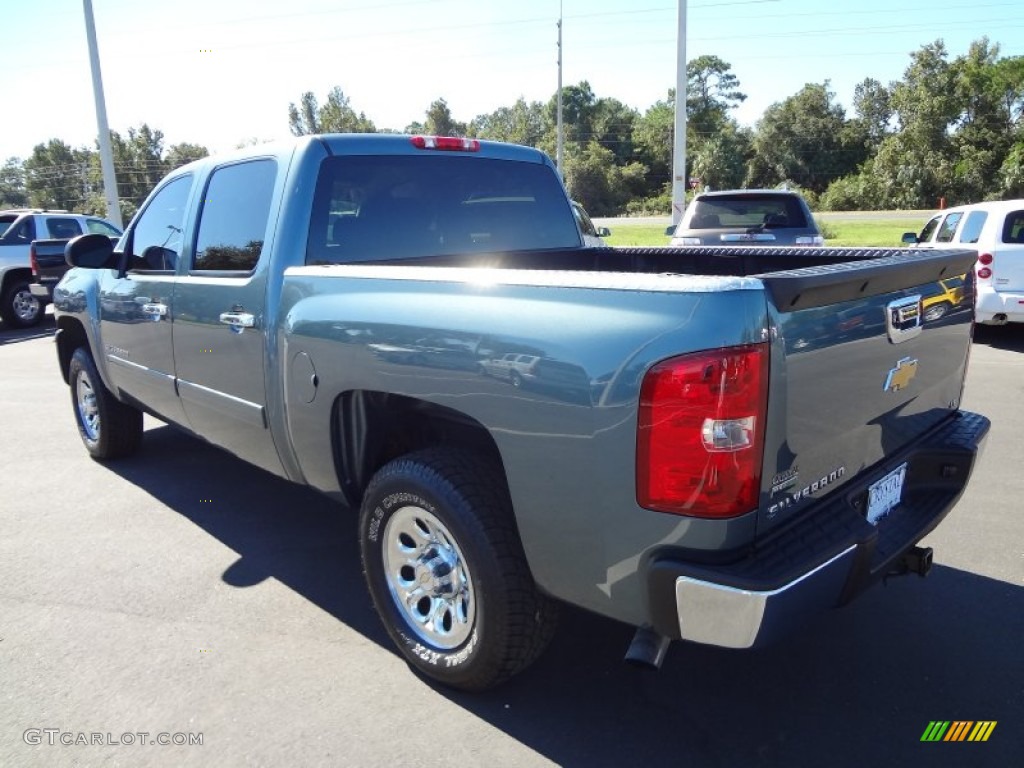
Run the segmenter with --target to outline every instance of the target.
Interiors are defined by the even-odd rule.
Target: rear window
[[[695,200],[693,213],[689,225],[689,229],[750,228],[763,226],[767,229],[778,228],[808,228],[808,222],[798,199],[794,195],[745,194],[741,195],[725,195]]]
[[[573,248],[581,245],[573,214],[555,173],[546,165],[476,157],[423,155],[419,156],[340,156],[325,159],[321,165],[310,226],[306,262],[311,264],[344,263],[501,251]]]
[[[1024,243],[1024,211],[1015,211],[1008,214],[1004,224],[1002,240],[1005,243]]]

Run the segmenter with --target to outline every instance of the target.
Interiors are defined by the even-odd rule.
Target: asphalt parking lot
[[[493,692],[472,696],[438,689],[416,677],[390,648],[360,578],[354,515],[308,490],[289,484],[152,420],[140,456],[106,466],[90,461],[78,440],[65,387],[56,369],[52,317],[38,330],[10,331],[0,326],[0,428],[4,456],[0,497],[0,766],[128,765],[579,766],[1005,766],[1019,763],[1024,751],[1024,344],[1024,328],[980,329],[974,348],[963,407],[983,412],[994,421],[986,452],[961,503],[926,543],[934,548],[936,566],[928,579],[898,578],[825,617],[786,644],[744,654],[676,643],[660,673],[643,673],[621,664],[630,628],[567,609],[554,644],[534,668]],[[921,735],[932,720],[997,721],[986,743],[921,743]]]

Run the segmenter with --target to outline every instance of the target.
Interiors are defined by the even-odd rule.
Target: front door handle
[[[229,326],[234,333],[241,333],[244,328],[251,328],[255,326],[255,316],[250,313],[235,311],[221,313],[219,317],[220,322]]]
[[[168,308],[165,304],[154,302],[142,304],[140,308],[141,313],[149,316],[152,321],[157,322],[168,314]]]

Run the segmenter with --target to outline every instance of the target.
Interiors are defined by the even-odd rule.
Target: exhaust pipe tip
[[[646,626],[638,628],[623,660],[632,666],[655,670],[660,670],[671,641],[668,637],[660,634],[650,627]]]

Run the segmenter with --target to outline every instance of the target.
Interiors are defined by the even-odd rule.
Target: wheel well
[[[332,420],[332,444],[337,474],[342,491],[350,505],[357,507],[369,482],[378,469],[394,458],[427,447],[444,445],[468,448],[493,460],[504,477],[504,472],[498,449],[489,431],[478,421],[458,411],[419,399],[376,391],[358,390],[344,393],[335,402]]]
[[[61,374],[66,384],[68,381],[68,370],[72,356],[78,347],[88,347],[88,339],[83,326],[77,319],[66,317],[58,318],[56,339],[58,356]]]
[[[32,276],[32,271],[28,268],[14,268],[6,271],[3,275],[0,285],[0,293],[5,293],[14,282],[20,279],[24,279],[31,280]]]

